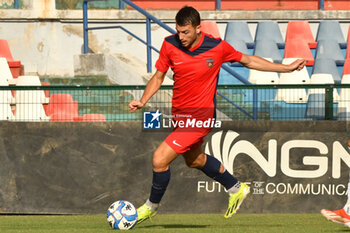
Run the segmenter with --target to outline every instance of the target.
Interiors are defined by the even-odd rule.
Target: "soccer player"
[[[347,227],[350,227],[350,175],[349,173],[349,178],[348,189],[347,194],[348,192],[348,198],[346,203],[344,207],[341,209],[333,211],[327,209],[323,209],[321,210],[321,214],[328,220],[330,220],[334,222],[343,224]],[[348,150],[350,153],[350,140],[348,140]]]
[[[133,112],[145,106],[148,101],[159,89],[170,66],[174,73],[174,81],[172,103],[172,110],[173,120],[180,121],[188,116],[192,120],[202,121],[215,118],[215,104],[216,90],[220,68],[223,62],[239,62],[249,68],[263,71],[284,72],[291,72],[295,70],[301,70],[306,64],[306,60],[300,59],[288,65],[273,63],[259,57],[243,54],[219,38],[215,38],[201,31],[200,22],[200,13],[192,7],[185,6],[176,14],[176,34],[166,37],[161,48],[159,58],[156,63],[157,70],[148,83],[141,99],[129,102],[129,111]],[[170,179],[170,163],[181,154],[189,168],[197,168],[211,178],[217,181],[225,187],[229,195],[228,207],[224,217],[228,218],[235,214],[250,191],[249,186],[233,177],[215,157],[205,154],[201,147],[204,138],[210,131],[210,127],[205,128],[193,127],[185,128],[177,126],[173,131],[160,145],[153,154],[153,177],[150,195],[145,204],[138,208],[138,224],[154,216],[157,212],[159,204],[165,192]]]

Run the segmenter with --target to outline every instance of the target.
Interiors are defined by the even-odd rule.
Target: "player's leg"
[[[350,227],[350,171],[349,173],[348,190],[348,196],[347,201],[345,205],[342,209],[334,210],[334,211],[326,209],[322,209],[321,212],[322,215],[328,220],[330,220],[334,222],[343,224],[348,227]],[[348,150],[350,153],[350,139],[348,142]]]
[[[236,213],[244,200],[249,193],[249,186],[242,182],[240,182],[224,168],[220,161],[214,157],[204,153],[200,145],[199,146],[188,151],[183,154],[183,156],[187,165],[192,168],[198,168],[209,177],[217,181],[225,187],[229,194],[229,201],[228,208],[224,216],[226,218],[232,217],[232,215]]]
[[[169,182],[170,178],[170,164],[178,155],[166,142],[162,142],[162,143],[153,154],[153,177],[151,191],[150,196],[146,203],[137,209],[138,215],[138,219],[137,223],[140,223],[150,218],[156,214],[158,209],[159,204],[165,192]]]

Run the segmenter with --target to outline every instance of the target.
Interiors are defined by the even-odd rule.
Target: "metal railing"
[[[83,5],[83,20],[84,42],[84,54],[89,53],[88,44],[88,30],[115,29],[120,29],[132,36],[145,45],[146,45],[147,55],[147,72],[152,72],[152,56],[151,52],[153,48],[153,50],[159,53],[159,50],[152,46],[151,37],[151,21],[156,23],[163,28],[172,34],[176,32],[175,30],[168,26],[152,15],[135,4],[131,1],[127,0],[119,0],[120,7],[124,7],[123,2],[136,10],[142,14],[146,17],[146,42],[142,39],[122,26],[117,26],[95,27],[88,27],[88,2],[93,1],[100,1],[98,0],[84,0]]]
[[[19,8],[19,1],[21,0],[14,0],[14,8],[17,9]]]
[[[142,121],[142,110],[132,114],[128,110],[128,103],[133,99],[138,99],[142,96],[145,86],[0,86],[0,120],[11,121],[114,121]],[[216,101],[217,113],[217,118],[224,121],[237,120],[293,120],[298,121],[321,120],[350,120],[350,84],[334,85],[219,85]],[[162,86],[158,92],[152,97],[143,110],[159,110],[166,115],[171,115],[172,86]]]

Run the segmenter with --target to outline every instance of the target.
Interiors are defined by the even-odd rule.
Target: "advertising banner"
[[[136,206],[142,205],[149,196],[152,182],[152,154],[169,133],[169,130],[159,130],[155,127],[150,130],[143,130],[143,122],[81,123],[20,123],[2,122],[0,126],[0,213],[105,213],[109,205],[117,200],[128,200]],[[231,121],[222,123],[221,127],[215,128],[205,139],[202,150],[220,160],[226,169],[241,181],[248,183],[252,191],[241,207],[239,213],[313,213],[325,208],[341,208],[346,201],[349,178],[350,154],[347,147],[347,142],[350,137],[349,124],[345,122],[328,121],[310,122]],[[221,185],[207,177],[200,170],[188,168],[181,155],[171,164],[171,179],[159,209],[160,213],[225,213],[229,196]]]

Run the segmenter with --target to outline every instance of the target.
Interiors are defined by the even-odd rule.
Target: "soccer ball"
[[[137,211],[133,204],[127,201],[121,200],[119,200],[110,205],[107,212],[107,220],[112,228],[118,230],[128,230],[133,228],[137,221]]]

